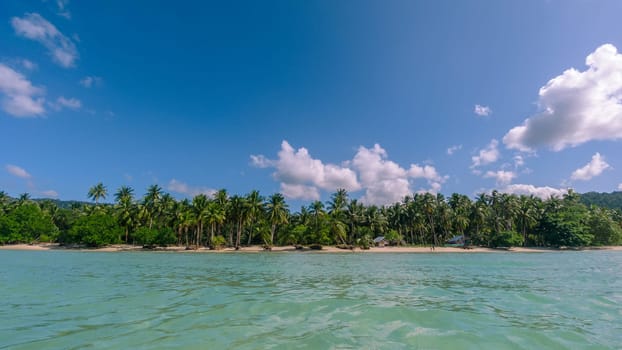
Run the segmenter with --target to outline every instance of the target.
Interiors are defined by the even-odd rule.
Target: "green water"
[[[44,252],[0,251],[0,348],[23,349],[135,348],[240,349],[568,349],[620,348],[622,343],[622,252],[561,252],[537,254],[323,254],[301,253],[215,254],[171,253],[117,253],[50,251]]]

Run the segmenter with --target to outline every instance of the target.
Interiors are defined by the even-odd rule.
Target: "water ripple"
[[[87,347],[105,348],[268,349],[449,349],[618,348],[622,341],[622,254],[611,252],[581,252],[534,254],[268,254],[183,254],[48,252],[22,252],[0,251],[0,283],[3,288],[0,311],[0,348],[23,349],[57,348],[80,349]]]

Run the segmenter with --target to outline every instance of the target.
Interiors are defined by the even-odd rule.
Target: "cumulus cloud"
[[[407,170],[389,159],[386,151],[377,144],[371,148],[359,147],[353,159],[340,165],[326,164],[320,160],[312,158],[306,148],[294,149],[287,141],[283,141],[276,160],[269,159],[262,155],[251,155],[251,165],[261,168],[267,168],[272,167],[276,169],[272,176],[281,183],[281,191],[287,198],[308,199],[320,199],[320,190],[333,191],[339,188],[343,188],[351,192],[363,189],[365,192],[360,201],[370,204],[390,204],[401,200],[404,196],[412,194],[412,182],[417,179],[425,179],[429,187],[426,191],[437,192],[448,176],[441,176],[433,166],[412,164]]]
[[[15,165],[7,164],[5,167],[6,171],[10,174],[17,177],[24,179],[30,179],[32,176],[25,169]]]
[[[622,183],[619,184],[617,189],[620,191],[622,191]]]
[[[319,197],[318,188],[330,191],[333,191],[339,188],[343,188],[349,191],[356,191],[361,188],[355,173],[347,167],[333,164],[325,164],[320,160],[312,158],[307,149],[303,147],[296,150],[285,140],[281,143],[281,149],[278,153],[278,159],[271,160],[262,155],[251,155],[251,164],[261,168],[274,167],[276,170],[273,175],[275,179],[286,185],[284,192],[290,198],[298,198]],[[303,193],[304,189],[311,191],[309,195]],[[317,197],[314,192],[318,192]]]
[[[361,198],[361,202],[369,204],[391,204],[400,201],[405,196],[413,193],[410,180],[419,178],[426,179],[430,187],[427,191],[434,192],[440,190],[440,186],[447,178],[439,175],[435,168],[429,165],[421,166],[413,163],[407,171],[396,163],[388,159],[388,154],[380,145],[376,144],[371,148],[359,147],[358,151],[352,161],[352,165],[359,173],[362,185],[365,189],[365,194]]]
[[[476,104],[474,108],[474,113],[479,116],[489,116],[492,112],[491,108],[487,106],[483,106],[478,104]]]
[[[101,77],[95,76],[87,76],[82,79],[81,79],[79,83],[86,88],[90,88],[94,86],[98,86],[102,83],[103,79]]]
[[[44,105],[44,98],[39,96],[44,95],[44,89],[33,86],[31,82],[22,75],[9,67],[0,63],[0,94],[2,98],[0,102],[2,109],[7,113],[16,117],[28,117],[41,115],[45,112]]]
[[[297,184],[280,183],[280,191],[285,197],[290,198],[300,199],[307,200],[320,200],[320,194],[318,188],[313,186],[309,186]]]
[[[500,171],[488,171],[484,174],[484,178],[494,178],[496,181],[497,185],[506,185],[512,182],[513,179],[518,175],[514,172],[510,171],[498,170]]]
[[[555,151],[559,151],[567,147],[573,147],[592,140],[617,140],[622,138],[622,56],[617,51],[616,47],[606,43],[598,48],[586,58],[587,70],[581,71],[571,68],[551,80],[540,89],[538,103],[540,112],[526,119],[522,125],[514,127],[504,136],[503,141],[508,148],[524,151],[532,151],[540,147],[547,147]]]
[[[58,110],[65,108],[76,110],[80,109],[82,106],[81,101],[75,98],[66,98],[62,96],[60,97],[59,97],[54,105],[54,108]]]
[[[74,66],[78,57],[78,53],[75,44],[68,38],[64,35],[52,24],[37,13],[26,13],[23,18],[17,17],[12,17],[11,23],[17,35],[29,39],[36,41],[43,45],[48,51],[54,61],[63,67],[68,68]]]
[[[252,155],[250,156],[251,160],[251,164],[256,167],[261,168],[265,168],[270,167],[275,165],[275,162],[269,159],[262,155]]]
[[[452,155],[456,152],[462,149],[462,145],[456,145],[449,147],[446,151],[448,155]]]
[[[511,184],[499,190],[500,192],[519,195],[533,195],[542,199],[547,199],[552,196],[556,197],[560,197],[567,193],[567,189],[552,188],[547,186],[541,187],[537,187],[533,185],[527,184]]]
[[[572,173],[571,178],[573,180],[581,180],[586,181],[591,179],[596,176],[600,175],[604,170],[611,168],[609,164],[606,162],[604,157],[599,154],[601,153],[597,153],[592,156],[591,161],[583,167],[577,169]]]
[[[483,149],[480,150],[477,156],[472,156],[472,168],[496,162],[499,159],[500,155],[498,148],[498,142],[496,139],[492,139],[490,143]]]
[[[199,194],[204,194],[210,196],[217,192],[215,189],[204,187],[199,187],[191,186],[183,182],[179,181],[175,179],[171,179],[167,186],[167,190],[177,193],[193,197]]]

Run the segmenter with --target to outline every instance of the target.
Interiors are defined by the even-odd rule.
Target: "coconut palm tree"
[[[207,209],[206,221],[210,226],[210,238],[209,242],[211,246],[212,242],[213,244],[215,231],[217,226],[223,224],[226,218],[224,208],[218,204],[215,200],[210,200],[208,204]]]
[[[271,226],[270,229],[270,245],[274,244],[275,240],[275,233],[278,225],[280,225],[288,223],[288,206],[282,194],[280,193],[275,193],[269,197],[267,204],[266,202],[267,214],[268,220]]]
[[[98,204],[100,199],[105,199],[107,195],[107,190],[106,186],[104,186],[102,182],[99,182],[99,183],[89,189],[88,194],[88,198],[93,199],[97,207]]]
[[[196,230],[195,239],[196,239],[195,243],[197,247],[201,244],[201,238],[203,230],[203,226],[207,218],[208,214],[207,209],[209,201],[205,194],[197,194],[192,200],[192,206],[197,225]]]
[[[248,245],[251,245],[255,222],[263,214],[264,208],[263,198],[256,189],[254,190],[246,196],[246,202],[248,218],[249,222]]]
[[[129,229],[135,224],[136,208],[134,202],[133,191],[132,187],[122,186],[117,191],[115,194],[116,208],[118,221],[125,230],[125,243],[128,243]]]
[[[229,207],[229,198],[226,189],[222,189],[217,191],[214,197],[214,201],[219,208],[225,218],[221,223],[216,226],[217,235],[222,235],[222,230],[223,226],[227,219]],[[230,230],[229,241],[229,245],[232,245],[232,234]]]
[[[241,237],[244,226],[248,221],[249,216],[248,211],[248,207],[245,198],[235,195],[230,198],[230,215],[236,229],[236,237],[234,247],[239,250]]]
[[[162,189],[159,185],[155,184],[150,186],[149,186],[145,195],[143,198],[144,211],[149,222],[148,226],[150,230],[153,225],[154,218],[158,216],[160,210],[160,206],[163,193]]]

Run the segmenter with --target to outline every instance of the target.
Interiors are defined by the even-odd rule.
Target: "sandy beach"
[[[307,247],[303,249],[297,249],[292,246],[275,246],[269,251],[258,245],[245,247],[241,247],[238,251],[232,248],[226,248],[218,250],[211,250],[207,248],[192,249],[188,250],[182,246],[160,247],[153,249],[145,249],[141,246],[125,245],[114,245],[98,248],[74,247],[67,247],[54,243],[42,243],[40,244],[17,244],[0,246],[0,250],[35,251],[61,250],[76,251],[111,252],[136,251],[171,252],[196,253],[273,253],[283,252],[306,253],[514,253],[536,253],[560,251],[577,250],[587,251],[592,250],[599,250],[622,251],[622,246],[589,247],[578,249],[564,249],[537,247],[515,247],[508,249],[495,249],[483,247],[474,247],[467,249],[452,247],[437,247],[433,250],[429,247],[373,247],[367,250],[356,248],[352,250],[346,249],[341,249],[334,246],[325,246],[320,250],[313,250]]]

